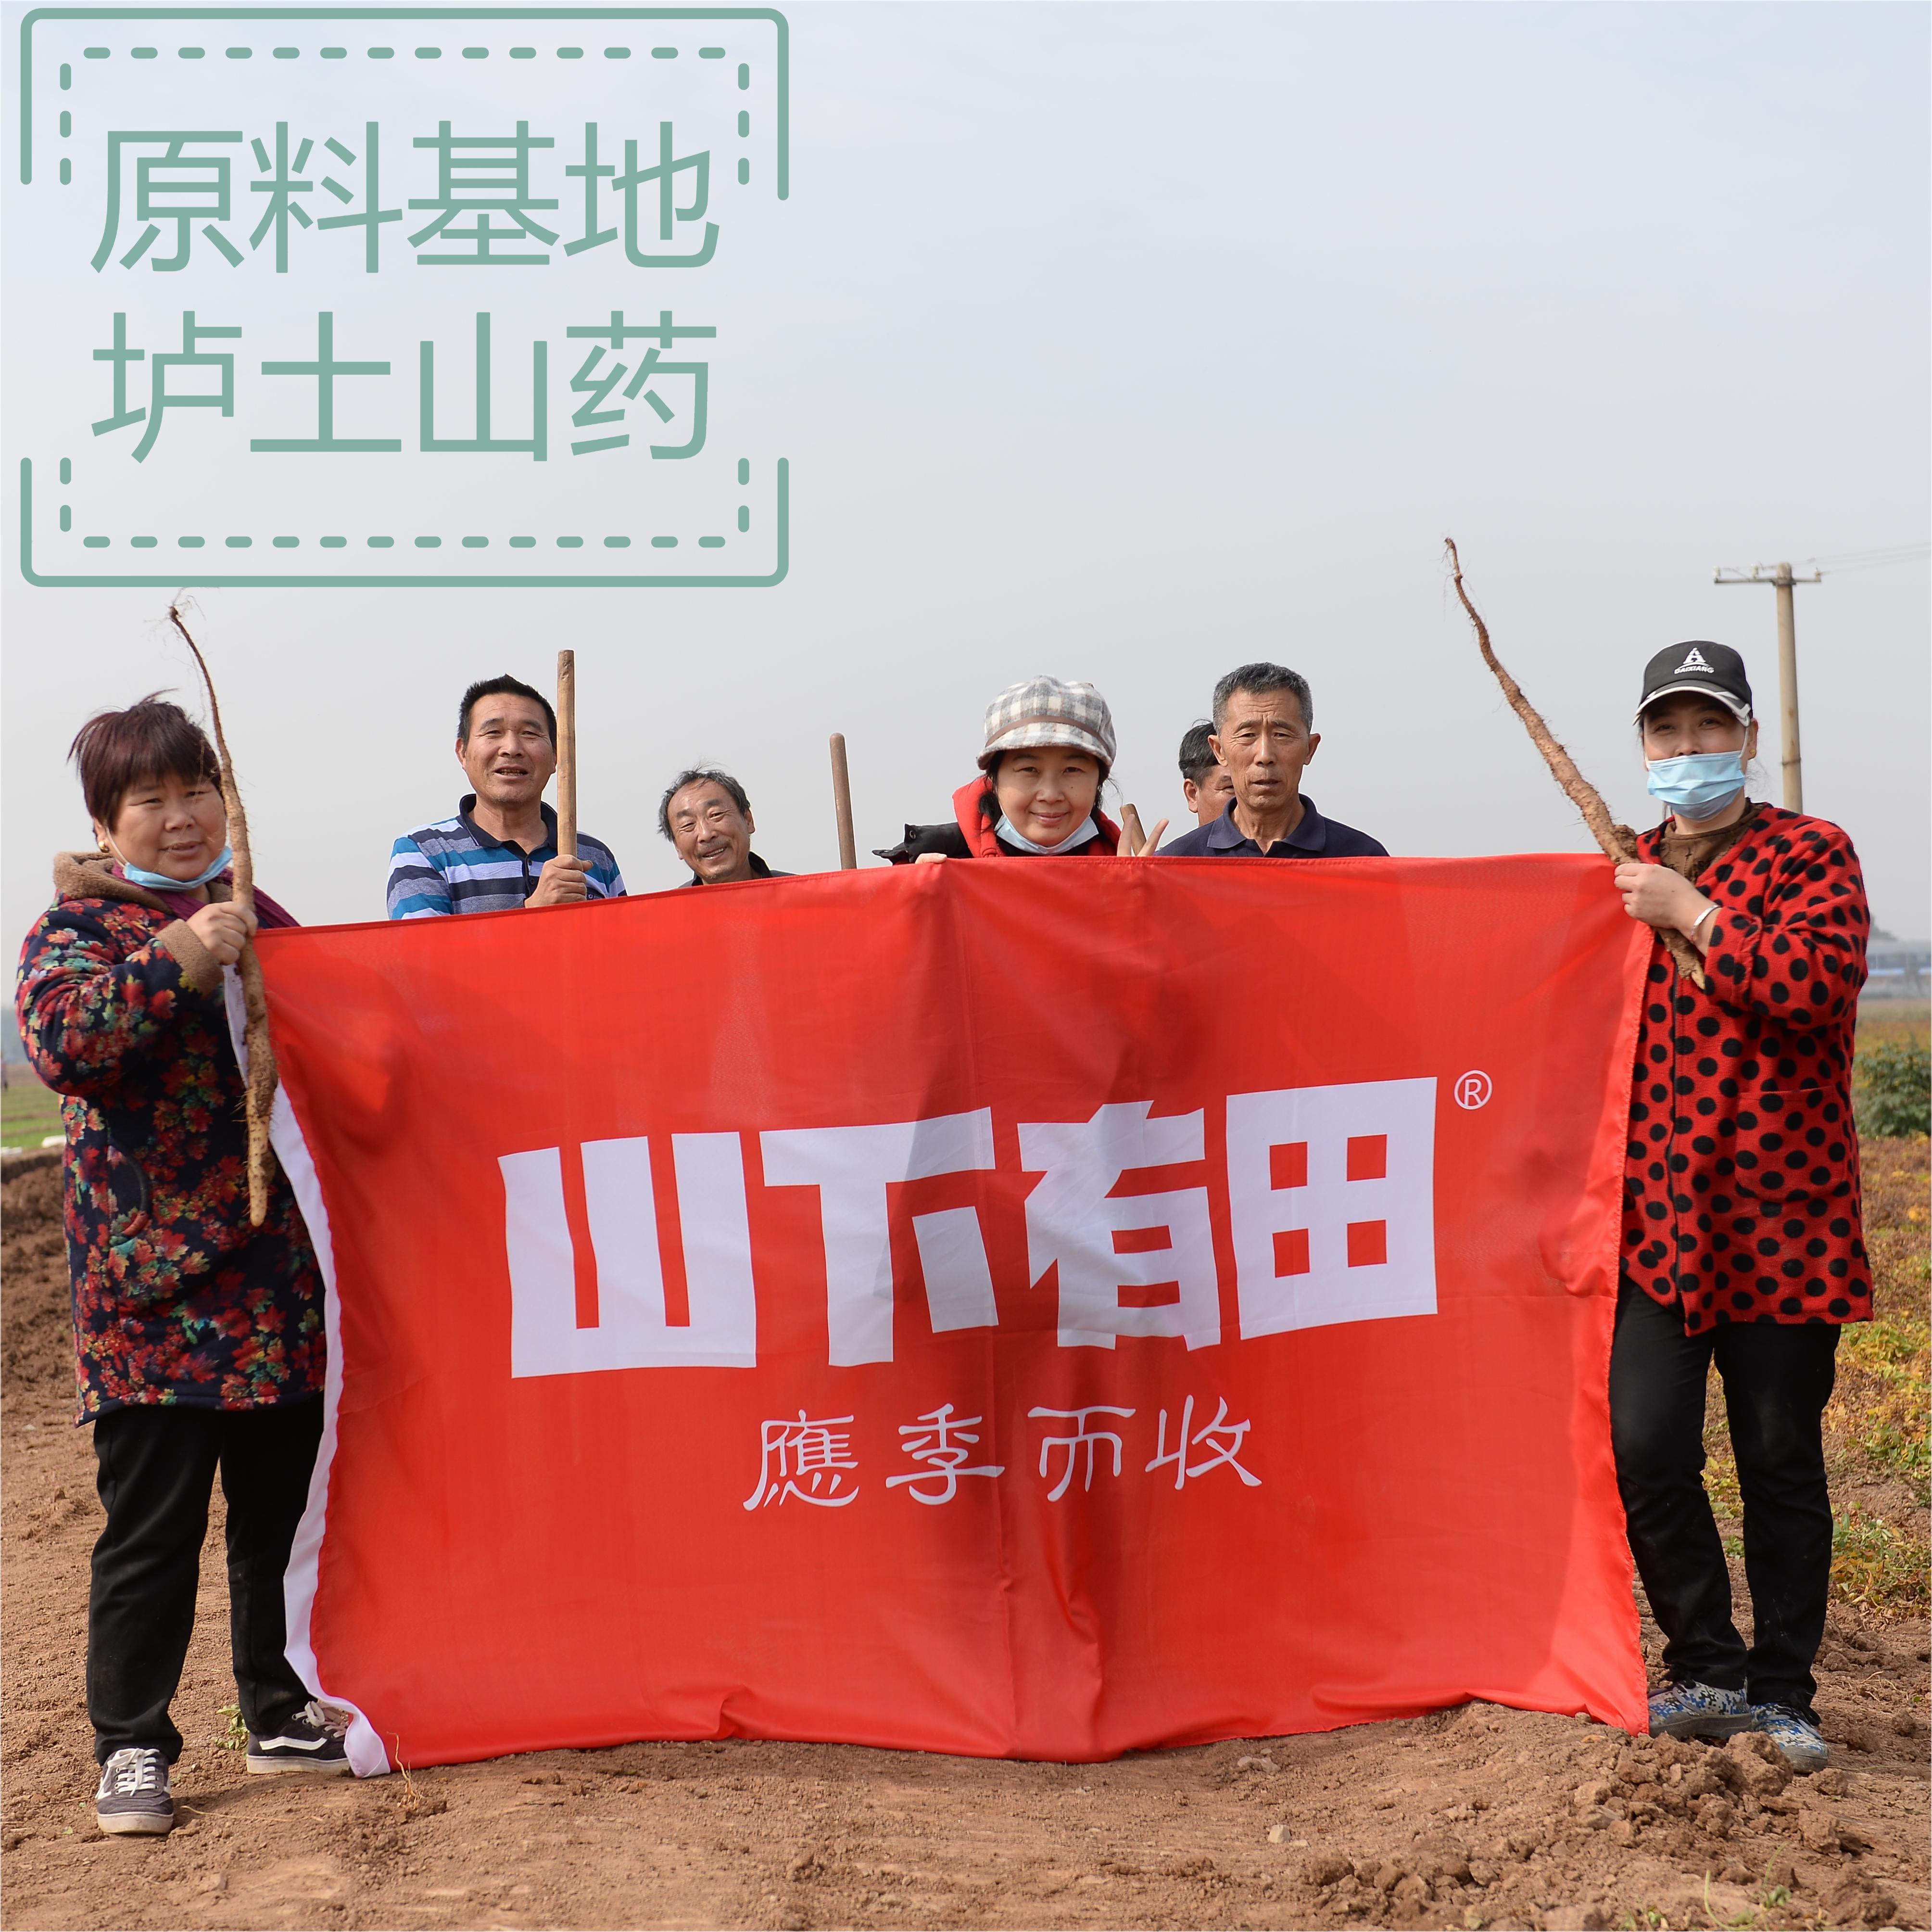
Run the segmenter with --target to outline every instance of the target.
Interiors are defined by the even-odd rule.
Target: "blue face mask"
[[[1714,816],[1735,800],[1744,789],[1745,775],[1742,751],[1690,755],[1646,762],[1648,789],[1652,795],[1686,818],[1702,820]]]
[[[151,890],[178,892],[198,887],[219,877],[232,864],[232,848],[226,844],[218,859],[202,873],[192,879],[184,880],[136,867],[123,859],[121,862],[123,876],[130,882]]]

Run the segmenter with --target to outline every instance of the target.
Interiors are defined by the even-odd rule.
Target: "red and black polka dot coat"
[[[1823,821],[1760,804],[1744,835],[1695,882],[1719,909],[1707,924],[1706,990],[1679,977],[1660,942],[1653,947],[1638,1042],[1626,1170],[1623,1267],[1660,1304],[1682,1308],[1688,1333],[1735,1322],[1840,1323],[1870,1318],[1872,1281],[1862,1237],[1858,1147],[1850,1095],[1856,1004],[1864,978],[1868,913],[1856,855],[1843,831]],[[1660,863],[1662,828],[1640,839],[1640,858]]]

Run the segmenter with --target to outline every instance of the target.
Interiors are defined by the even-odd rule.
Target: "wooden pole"
[[[1798,583],[1815,584],[1822,581],[1822,571],[1814,570],[1808,577],[1797,577],[1790,561],[1754,566],[1748,571],[1719,568],[1713,580],[1720,585],[1768,582],[1774,586],[1778,639],[1781,723],[1782,795],[1786,810],[1803,810],[1796,647],[1796,644],[1794,585]]]
[[[1775,589],[1778,640],[1782,732],[1781,752],[1783,801],[1786,809],[1796,813],[1803,811],[1795,620],[1794,574],[1789,562],[1778,564],[1772,579]]]
[[[830,741],[834,798],[841,867],[842,870],[856,870],[857,862],[845,739],[842,733],[832,733]]]
[[[269,1031],[264,981],[258,955],[251,941],[242,948],[238,963],[245,1013],[244,1041],[248,1058],[245,1097],[250,1221],[260,1227],[266,1218],[273,1164],[268,1134],[278,1072]],[[233,902],[251,915],[254,909],[252,853],[246,815],[226,740],[216,694],[205,660],[183,621],[178,607],[170,605],[169,618],[194,655],[208,696],[213,734],[220,766],[220,779],[232,854]]]
[[[558,651],[556,712],[557,732],[556,779],[559,857],[574,859],[578,855],[578,813],[574,665],[574,651]]]
[[[1616,864],[1636,859],[1636,835],[1630,828],[1615,822],[1604,799],[1582,776],[1510,674],[1502,666],[1493,651],[1486,624],[1466,593],[1455,542],[1445,539],[1455,590],[1474,628],[1480,653],[1562,790],[1575,805],[1605,855]],[[1701,989],[1706,984],[1700,957],[1690,941],[1673,929],[1658,933],[1678,968]]]

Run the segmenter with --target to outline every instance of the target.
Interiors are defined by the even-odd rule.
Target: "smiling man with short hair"
[[[575,859],[558,856],[556,815],[541,797],[556,767],[554,710],[539,692],[507,675],[473,684],[461,699],[455,756],[475,790],[461,799],[456,816],[406,834],[394,843],[387,888],[388,915],[400,919],[540,907],[624,896],[626,887],[609,847],[580,831]]]
[[[1320,735],[1312,730],[1312,696],[1306,678],[1284,666],[1263,662],[1244,665],[1224,677],[1214,689],[1210,747],[1232,780],[1233,795],[1220,816],[1164,846],[1162,856],[1259,856],[1282,858],[1387,857],[1386,847],[1365,833],[1323,816],[1299,789],[1301,774],[1321,744]]]
[[[749,846],[755,829],[747,793],[736,778],[714,768],[694,768],[680,773],[665,792],[660,806],[659,828],[692,873],[686,885],[692,886],[791,876],[770,867]]]

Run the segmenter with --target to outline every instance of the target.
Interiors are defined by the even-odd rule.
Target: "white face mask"
[[[1038,844],[1017,831],[1003,813],[994,829],[997,837],[1011,846],[1033,855],[1052,855],[1066,853],[1097,835],[1099,830],[1091,814],[1066,837],[1052,846]]]
[[[179,891],[190,890],[212,881],[229,869],[232,860],[232,846],[226,843],[215,861],[195,878],[183,880],[135,866],[126,859],[110,835],[106,841],[128,882],[151,890]]]
[[[1690,754],[1646,762],[1648,792],[1684,816],[1696,821],[1712,817],[1735,801],[1744,789],[1745,774],[1742,751]]]

